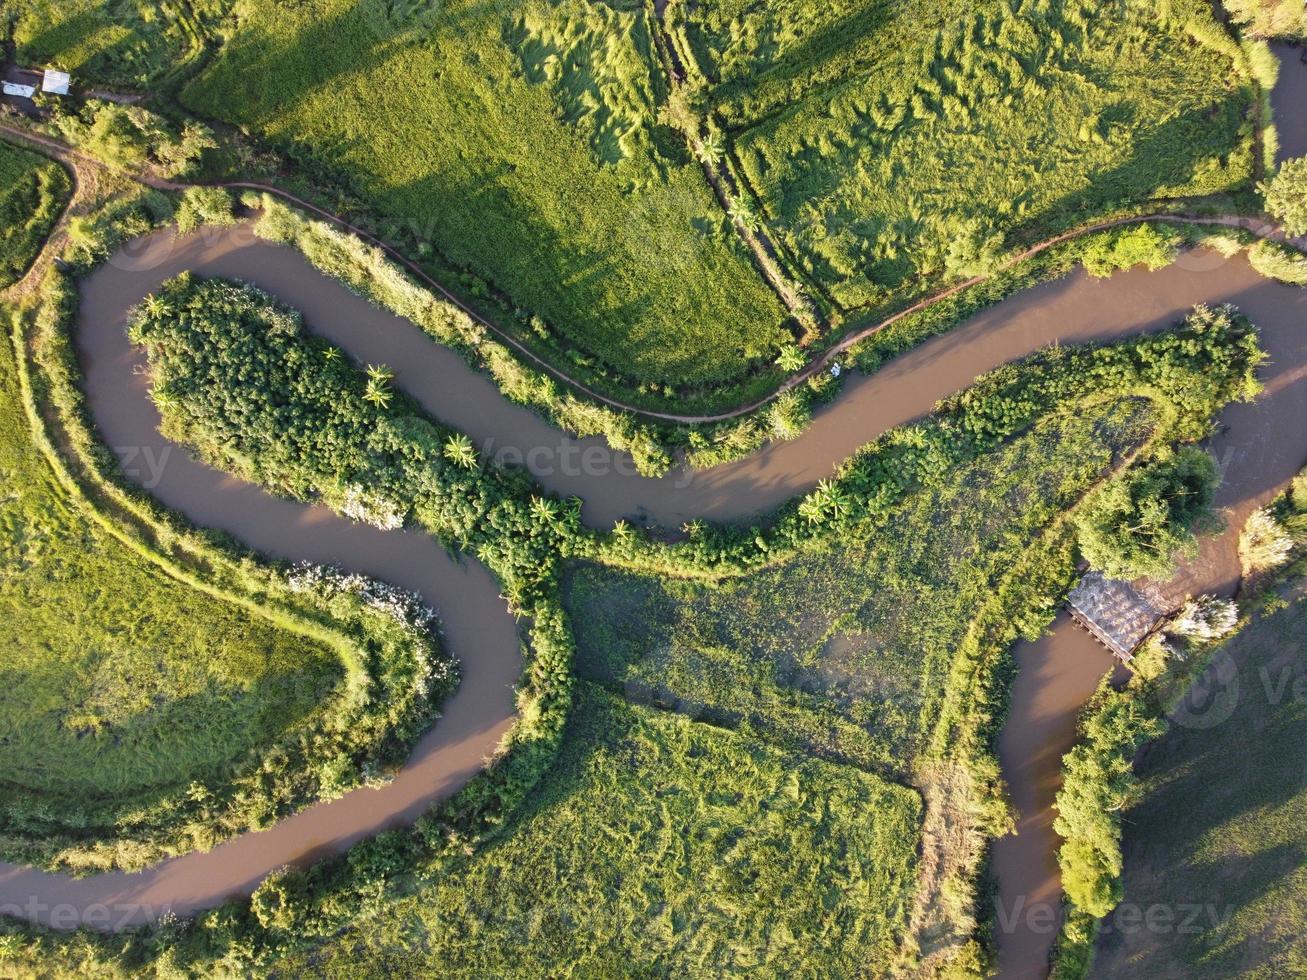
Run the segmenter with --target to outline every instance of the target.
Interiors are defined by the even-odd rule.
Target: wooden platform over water
[[[1088,572],[1068,596],[1067,605],[1072,618],[1125,663],[1130,662],[1136,649],[1153,631],[1164,617],[1167,611],[1162,597],[1146,587],[1138,587],[1128,582],[1106,578],[1099,572]]]

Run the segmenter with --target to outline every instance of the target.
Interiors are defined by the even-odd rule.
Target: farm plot
[[[25,813],[44,823],[54,814],[78,812],[103,821],[196,785],[219,783],[336,692],[343,671],[335,652],[268,624],[169,578],[91,521],[61,486],[33,443],[17,388],[16,369],[7,337],[0,353],[0,643],[4,664],[0,674],[0,752],[8,830],[22,829]]]
[[[630,705],[592,685],[581,686],[561,754],[531,802],[513,816],[503,838],[443,878],[388,906],[312,954],[313,972],[368,977],[402,974],[477,975],[722,975],[739,973],[839,975],[878,974],[896,955],[915,883],[921,803],[916,793],[855,769],[778,751],[754,740],[679,716]],[[302,972],[305,962],[279,964],[288,973]]]
[[[434,5],[334,0],[285,6],[245,1],[236,5],[236,26],[211,66],[184,91],[184,102],[205,114],[227,120],[280,144],[306,174],[324,173],[347,186],[380,217],[384,230],[425,253],[436,252],[465,271],[465,288],[475,296],[494,286],[522,310],[525,339],[548,346],[586,372],[660,384],[701,384],[734,377],[754,363],[769,363],[785,337],[783,309],[756,272],[676,130],[664,122],[667,94],[651,45],[645,12],[636,4],[516,2],[488,5],[465,0]]]
[[[826,6],[791,0],[768,4],[735,0],[721,4],[687,3],[673,19],[678,46],[691,64],[695,98],[727,131],[738,171],[757,195],[769,224],[813,286],[844,310],[879,306],[921,290],[938,278],[962,278],[985,271],[1006,251],[1113,211],[1163,199],[1225,191],[1245,185],[1253,171],[1252,68],[1241,46],[1213,20],[1209,4],[1191,0],[1159,4],[1037,0],[891,3],[884,0],[847,0]]]
[[[939,488],[918,492],[882,526],[757,574],[710,585],[582,565],[571,572],[566,595],[577,635],[579,673],[639,700],[652,701],[722,725],[746,727],[785,746],[907,778],[937,721],[953,655],[967,629],[1001,577],[1059,513],[1110,466],[1115,456],[1147,436],[1153,414],[1144,402],[1126,399],[1076,415],[1055,413],[1005,447],[962,468]]]

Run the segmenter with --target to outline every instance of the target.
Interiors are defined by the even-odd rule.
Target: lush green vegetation
[[[659,703],[719,723],[745,727],[791,747],[909,778],[937,723],[954,652],[981,607],[1007,572],[1048,525],[1118,460],[1146,441],[1158,422],[1146,400],[1128,398],[1075,406],[1040,418],[1030,431],[972,461],[950,466],[886,515],[866,521],[862,533],[841,533],[838,540],[740,579],[709,583],[616,573],[596,565],[581,566],[570,577],[567,604],[578,633],[578,672],[638,699]],[[831,489],[828,506],[855,507],[850,491]],[[808,533],[827,539],[816,520]]]
[[[178,127],[157,114],[140,106],[90,100],[70,110],[61,103],[53,108],[49,126],[65,141],[117,169],[130,170],[153,169],[170,178],[192,176],[204,151],[217,145],[212,133],[202,124],[188,120]]]
[[[1302,867],[1307,801],[1301,731],[1305,716],[1303,627],[1307,604],[1300,579],[1272,597],[1252,623],[1216,653],[1207,690],[1194,696],[1197,724],[1175,724],[1148,752],[1140,766],[1141,789],[1127,813],[1123,891],[1127,905],[1145,910],[1158,905],[1180,910],[1171,928],[1153,930],[1107,925],[1098,943],[1097,964],[1104,975],[1120,975],[1128,955],[1130,975],[1177,973],[1196,978],[1296,976],[1307,964],[1301,909],[1307,908],[1307,886]],[[1259,761],[1249,764],[1249,733],[1255,733]],[[1185,930],[1176,928],[1189,909],[1197,909]]]
[[[1307,157],[1300,157],[1285,162],[1271,179],[1261,185],[1265,198],[1265,205],[1269,214],[1280,221],[1287,234],[1294,236],[1307,234]]]
[[[70,192],[68,176],[59,165],[6,143],[0,143],[0,290],[16,281],[28,267],[54,223]]]
[[[1250,263],[1259,274],[1290,284],[1302,286],[1307,285],[1307,256],[1293,248],[1273,240],[1265,239],[1258,242],[1249,249],[1248,257]]]
[[[1121,1],[1104,10],[1076,4],[893,5],[872,0],[816,8],[803,4],[672,5],[667,13],[671,44],[690,78],[671,90],[656,50],[659,28],[641,5],[522,0],[496,5],[325,1],[287,6],[240,0],[226,19],[220,3],[203,4],[193,22],[221,42],[210,65],[185,88],[184,103],[280,148],[298,185],[330,206],[344,207],[422,261],[525,342],[587,381],[643,402],[683,406],[687,396],[718,405],[773,385],[785,314],[688,151],[687,140],[744,185],[731,213],[756,214],[780,246],[779,261],[838,323],[842,309],[873,313],[945,277],[983,273],[1013,247],[1101,214],[1159,199],[1243,187],[1252,172],[1253,63],[1199,0],[1176,0],[1164,8]],[[98,34],[95,21],[30,0],[19,11],[20,38],[49,33],[55,49]],[[173,21],[167,10],[153,23],[125,8],[120,28],[163,50]]]
[[[1129,580],[1144,576],[1165,579],[1174,571],[1176,556],[1196,553],[1195,530],[1214,520],[1210,506],[1217,479],[1217,463],[1204,451],[1191,447],[1135,470],[1130,476],[1100,490],[1076,519],[1081,552],[1092,567],[1112,578]]]
[[[1295,886],[1266,885],[1291,866],[1276,862],[1288,843],[1282,831],[1298,810],[1267,819],[1265,807],[1247,806],[1250,784],[1263,791],[1280,777],[1249,768],[1225,743],[1254,731],[1276,749],[1298,719],[1304,686],[1294,665],[1300,651],[1293,632],[1302,616],[1307,530],[1307,476],[1305,472],[1271,505],[1252,512],[1239,538],[1245,574],[1239,600],[1256,611],[1243,621],[1234,601],[1206,595],[1190,600],[1136,656],[1130,683],[1122,690],[1101,689],[1082,717],[1083,742],[1064,758],[1065,784],[1058,796],[1057,830],[1066,838],[1059,855],[1070,903],[1058,950],[1057,980],[1079,980],[1089,974],[1097,945],[1102,975],[1263,976],[1282,975],[1304,961],[1302,949],[1270,950],[1281,938],[1298,938],[1292,922],[1268,941],[1259,898],[1291,908]],[[1266,863],[1257,863],[1271,826],[1278,829]],[[1277,784],[1275,800],[1281,804],[1295,793]],[[1225,872],[1215,867],[1218,858],[1231,866]],[[1143,756],[1137,755],[1141,743],[1152,740]]]
[[[246,0],[236,5],[237,25],[210,66],[185,91],[185,103],[202,113],[233,122],[278,144],[307,176],[328,172],[381,216],[387,237],[398,237],[422,256],[434,249],[468,273],[463,288],[475,296],[497,287],[534,316],[522,332],[564,359],[574,352],[576,370],[599,369],[657,384],[713,381],[734,376],[754,361],[770,362],[782,338],[783,308],[757,274],[677,133],[658,119],[667,94],[651,52],[646,14],[638,5],[526,0],[490,5],[463,0],[435,5],[336,0],[288,7]]]
[[[768,529],[700,528],[678,546],[661,545],[620,525],[610,536],[583,533],[569,507],[539,496],[520,476],[482,465],[465,438],[422,418],[389,384],[385,370],[362,371],[301,330],[296,316],[252,289],[182,277],[141,308],[133,328],[148,347],[167,427],[192,440],[203,455],[286,491],[324,496],[345,513],[361,501],[346,488],[365,484],[382,493],[387,506],[366,511],[388,523],[407,517],[476,554],[498,573],[513,604],[531,617],[532,657],[521,687],[522,716],[503,759],[411,830],[387,833],[305,873],[274,876],[247,902],[202,914],[188,929],[158,933],[149,944],[114,938],[59,955],[94,955],[139,971],[165,951],[168,965],[223,963],[248,970],[331,935],[383,901],[445,880],[473,856],[514,846],[505,829],[557,758],[571,696],[571,627],[555,599],[559,558],[572,556],[699,579],[719,578],[841,549],[871,534],[898,538],[897,522],[919,494],[945,500],[960,471],[981,482],[980,457],[993,452],[1050,452],[1080,420],[1057,407],[1078,405],[1102,424],[1124,426],[1128,445],[1097,453],[1097,474],[1082,459],[1040,484],[1047,533],[1025,550],[986,530],[1016,560],[994,580],[937,678],[942,687],[929,740],[917,736],[913,776],[927,801],[922,834],[924,876],[916,893],[902,954],[979,970],[983,958],[974,942],[974,885],[985,836],[1003,826],[996,767],[987,747],[1002,710],[1000,665],[1015,635],[1040,629],[1070,574],[1073,556],[1067,522],[1055,512],[1104,469],[1129,466],[1132,446],[1201,435],[1215,406],[1250,391],[1256,341],[1233,316],[1202,311],[1189,329],[1146,337],[1113,348],[1051,350],[1029,365],[1000,370],[948,404],[928,422],[890,435],[853,460],[836,479],[777,515]],[[1030,490],[995,477],[991,489],[1031,502]],[[773,752],[812,755],[812,745],[784,736]],[[954,539],[941,530],[938,547],[968,547],[965,529]],[[560,843],[564,853],[587,856],[593,847]],[[776,744],[776,735],[757,725],[752,733]],[[591,841],[588,827],[569,821],[567,826]],[[45,938],[34,953],[56,948]]]
[[[916,842],[922,807],[916,793],[860,771],[778,751],[743,736],[667,713],[631,706],[593,686],[582,685],[558,760],[540,789],[511,819],[503,840],[340,936],[306,960],[276,965],[287,972],[342,970],[356,977],[434,971],[444,975],[567,975],[736,974],[848,976],[879,972],[896,957],[916,881]]]
[[[128,86],[154,85],[200,53],[204,23],[218,20],[229,5],[229,0],[92,0],[11,0],[6,11],[16,16],[14,40],[23,63],[54,65],[96,81]]]
[[[76,290],[62,273],[50,271],[36,308],[3,312],[17,348],[4,343],[0,428],[0,463],[8,490],[0,509],[0,544],[5,554],[0,599],[5,615],[4,758],[7,796],[0,814],[0,845],[6,857],[83,870],[139,866],[173,853],[206,847],[243,830],[267,825],[312,800],[340,793],[402,760],[456,676],[434,642],[429,615],[402,596],[388,597],[372,583],[273,570],[191,533],[96,475],[116,469],[118,460],[94,442],[81,421],[73,358],[64,329],[76,305]],[[113,216],[81,216],[64,254],[71,269],[109,247],[104,228],[149,226],[139,200],[117,203]],[[15,361],[12,350],[31,348],[37,359]],[[63,423],[54,429],[49,409],[59,407]],[[71,457],[55,455],[53,440]]]
[[[738,174],[756,193],[770,225],[810,282],[841,308],[877,306],[943,277],[964,277],[988,271],[1006,250],[1103,213],[1149,200],[1224,191],[1245,184],[1252,174],[1250,106],[1256,101],[1252,68],[1236,41],[1217,24],[1207,3],[1184,0],[1166,4],[1066,2],[894,3],[867,0],[818,5],[793,0],[765,5],[737,0],[674,6],[678,47],[691,69],[691,98],[729,137]]]
[[[1109,913],[1121,899],[1121,813],[1135,788],[1133,758],[1140,744],[1160,735],[1165,725],[1151,714],[1149,706],[1131,692],[1115,692],[1106,678],[1095,696],[1086,707],[1079,731],[1081,742],[1064,758],[1064,783],[1057,796],[1055,829],[1064,840],[1058,855],[1064,891],[1069,902],[1085,914],[1097,918]]]

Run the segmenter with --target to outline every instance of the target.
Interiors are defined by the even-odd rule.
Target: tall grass
[[[782,337],[782,311],[721,214],[679,135],[657,120],[665,99],[650,51],[644,13],[629,6],[526,0],[491,5],[465,0],[444,4],[418,29],[377,21],[375,5],[334,0],[314,7],[240,3],[237,27],[208,69],[186,88],[183,101],[196,110],[237,124],[282,146],[301,172],[341,181],[418,251],[436,251],[469,274],[467,289],[476,294],[494,286],[539,320],[523,334],[551,344],[556,357],[575,358],[578,366],[652,383],[701,383],[734,376],[754,361],[769,361]]]
[[[913,791],[848,768],[778,751],[747,737],[654,710],[631,706],[593,686],[582,685],[560,756],[541,791],[513,817],[502,843],[324,945],[311,959],[317,969],[365,977],[433,972],[445,975],[732,975],[880,976],[896,955],[915,879],[920,800]],[[278,969],[298,974],[307,961],[291,959]]]
[[[6,143],[0,143],[0,290],[11,284],[22,275],[36,254],[68,197],[70,189],[67,175],[59,165]]]
[[[814,5],[794,0],[762,7],[740,3],[691,5],[682,30],[704,67],[700,98],[731,130],[735,156],[782,240],[797,255],[809,280],[845,309],[881,305],[934,279],[974,275],[979,260],[1110,211],[1145,201],[1226,191],[1243,186],[1252,175],[1250,106],[1254,99],[1253,78],[1266,75],[1264,51],[1256,49],[1254,63],[1199,0],[1179,0],[1164,7],[1128,3],[1018,2]]]

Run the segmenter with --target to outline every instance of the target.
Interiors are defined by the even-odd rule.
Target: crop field
[[[1302,736],[1307,713],[1307,592],[1301,579],[1275,604],[1281,608],[1256,620],[1215,655],[1220,681],[1191,700],[1194,723],[1173,722],[1167,734],[1149,748],[1140,766],[1143,798],[1124,815],[1124,908],[1109,916],[1100,939],[1094,976],[1216,978],[1301,976],[1307,969],[1307,877],[1302,864],[1307,847],[1307,755]],[[1141,909],[1138,922],[1126,916],[1129,909]],[[1156,927],[1145,927],[1147,913]],[[1255,738],[1255,758],[1248,745]]]
[[[661,704],[716,723],[748,728],[785,746],[906,778],[936,722],[953,652],[994,585],[1045,527],[1124,451],[1147,437],[1153,415],[1143,402],[1127,399],[1074,414],[1052,414],[1025,435],[963,468],[946,487],[919,492],[882,529],[739,580],[711,585],[619,572],[596,565],[580,565],[569,576],[567,601],[577,633],[579,673],[634,698]]]
[[[5,143],[0,143],[0,290],[16,281],[27,268],[56,219],[69,193],[69,181],[61,167],[38,156]]]
[[[158,792],[217,778],[308,713],[338,685],[341,669],[335,653],[267,625],[166,577],[83,516],[59,485],[32,442],[18,392],[8,338],[0,348],[0,628],[4,665],[0,673],[0,766],[11,803],[20,794],[129,808]]]
[[[914,885],[921,803],[916,793],[856,769],[779,751],[749,738],[673,714],[627,704],[593,685],[581,686],[560,757],[529,804],[514,816],[503,838],[433,885],[388,906],[312,955],[312,972],[328,975],[577,976],[788,974],[847,976],[894,959]],[[283,973],[300,974],[307,963],[280,964]]]
[[[674,8],[676,38],[691,71],[699,102],[725,126],[739,170],[760,199],[765,217],[811,283],[843,309],[876,306],[922,288],[936,277],[965,277],[985,270],[999,253],[1131,203],[1223,191],[1246,183],[1251,173],[1250,70],[1237,43],[1219,28],[1203,0],[1152,3],[1025,0],[970,2],[855,0],[816,5],[805,0],[690,2]]]
[[[237,25],[210,67],[184,91],[184,102],[204,114],[231,121],[281,144],[309,172],[325,166],[421,250],[432,248],[509,295],[586,367],[659,383],[702,383],[735,376],[748,364],[773,358],[785,334],[782,307],[757,274],[677,131],[659,120],[666,95],[640,5],[529,0],[490,5],[468,0],[433,5],[328,0],[286,6],[244,0],[236,5]]]
[[[218,18],[229,0],[68,0],[15,0],[5,6],[19,16],[13,38],[24,62],[37,65],[51,65],[110,84],[143,87],[173,69],[198,45],[197,18]]]

